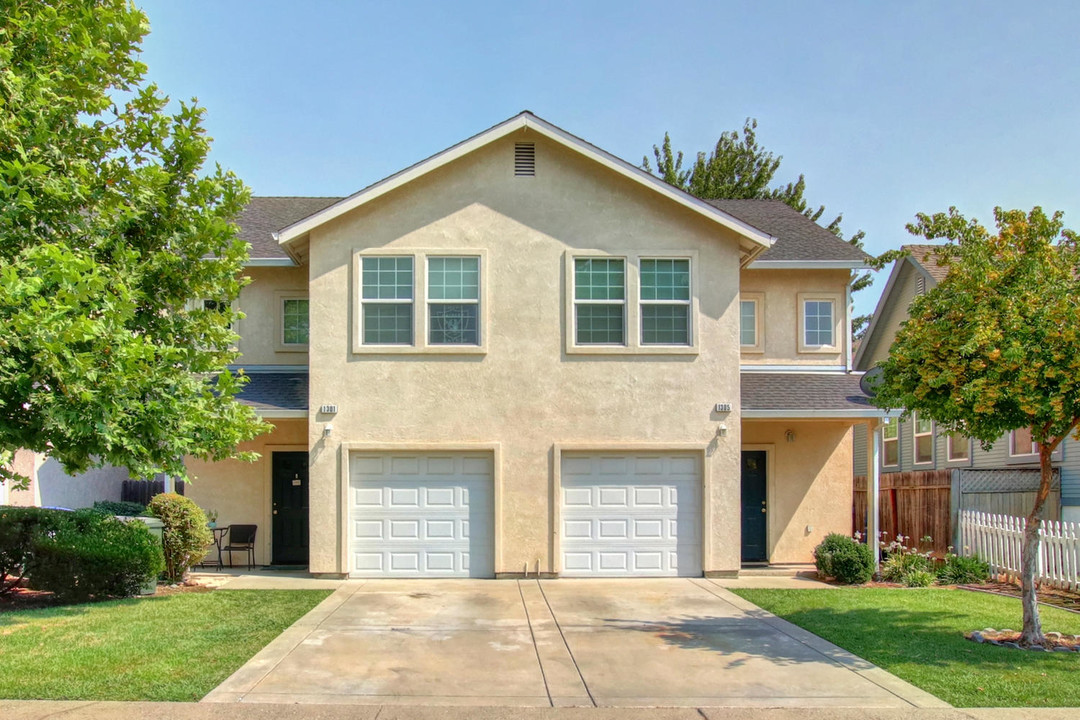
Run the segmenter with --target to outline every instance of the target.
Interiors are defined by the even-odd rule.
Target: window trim
[[[622,354],[643,355],[696,355],[700,352],[698,274],[699,258],[696,250],[660,252],[626,251],[590,249],[569,249],[564,252],[562,291],[564,319],[563,328],[564,352],[570,354],[618,355]],[[625,328],[623,345],[579,345],[576,341],[575,285],[574,260],[583,258],[600,258],[623,259],[625,264]],[[642,260],[680,259],[690,261],[690,314],[689,333],[690,345],[659,345],[642,343],[640,284],[640,265]],[[615,304],[608,301],[591,301],[600,304]],[[676,304],[674,302],[660,301],[660,304]]]
[[[482,320],[483,307],[482,298],[485,284],[483,276],[484,272],[483,258],[478,255],[470,253],[426,253],[423,258],[424,266],[424,310],[425,334],[424,343],[430,348],[476,348],[482,346],[486,333]],[[433,300],[429,297],[430,289],[428,274],[430,270],[430,260],[439,259],[455,259],[475,258],[477,261],[478,283],[476,299],[443,299]],[[433,305],[462,305],[474,303],[477,307],[477,343],[432,343],[430,338],[431,328],[431,309]],[[415,263],[414,265],[414,284],[415,282]]]
[[[954,457],[953,452],[953,441],[954,437],[959,435],[959,433],[946,433],[946,463],[952,465],[969,465],[972,463],[974,446],[972,438],[964,436],[967,441],[967,457]]]
[[[797,293],[797,309],[798,326],[797,349],[799,353],[814,354],[836,354],[841,352],[843,333],[843,314],[838,310],[843,306],[840,293],[816,292]],[[806,345],[805,336],[806,302],[832,302],[833,325],[832,332],[832,344],[826,345]]]
[[[901,463],[900,430],[900,421],[896,420],[893,422],[887,423],[883,423],[879,430],[881,434],[881,453],[880,460],[882,468],[899,468]],[[891,464],[886,462],[887,454],[885,450],[886,444],[891,442],[896,442],[896,462]],[[885,428],[892,427],[896,429],[896,435],[892,438],[885,438]]]
[[[274,295],[276,307],[275,322],[275,352],[308,353],[311,335],[311,306],[308,292],[300,290],[294,291],[276,291]],[[309,337],[309,343],[286,343],[284,338],[285,332],[285,304],[286,300],[308,300],[309,315],[308,319]]]
[[[460,355],[480,355],[488,353],[490,280],[487,274],[488,260],[486,248],[420,248],[381,247],[377,248],[354,248],[350,289],[353,296],[350,305],[352,311],[351,330],[352,334],[351,349],[353,355],[396,355],[419,354]],[[450,345],[429,343],[428,293],[427,277],[428,257],[479,257],[480,276],[478,322],[479,345]],[[364,257],[411,257],[413,261],[413,345],[363,344],[363,261]]]
[[[629,299],[630,283],[630,260],[622,256],[575,255],[570,261],[571,285],[570,289],[571,299],[571,313],[569,317],[570,330],[575,345],[584,348],[623,348],[628,347],[632,325],[629,320],[631,303]],[[577,299],[576,294],[576,263],[577,259],[591,259],[622,260],[624,270],[624,296],[621,301],[613,299]],[[623,343],[586,343],[578,345],[577,310],[579,305],[595,305],[599,306],[618,305],[623,306]]]
[[[689,316],[694,313],[694,294],[696,290],[696,284],[692,270],[694,263],[687,257],[663,255],[638,255],[637,260],[637,266],[638,286],[635,292],[635,301],[638,306],[638,322],[636,329],[640,348],[694,347],[696,335],[694,325]],[[690,272],[689,285],[689,300],[646,300],[641,297],[641,284],[640,280],[641,264],[645,261],[655,261],[658,260],[684,260],[688,262]],[[644,343],[644,314],[641,309],[647,305],[677,305],[687,308],[688,316],[688,342],[683,344]]]
[[[918,419],[917,412],[913,411],[911,417],[912,439],[912,462],[913,466],[933,466],[936,458],[936,424],[931,420],[929,432],[918,432]],[[930,436],[930,460],[919,461],[918,456],[918,442],[920,437]]]
[[[739,329],[740,353],[765,353],[764,335],[765,325],[764,321],[765,303],[765,294],[761,292],[742,292],[739,298]],[[742,313],[741,315],[741,302],[753,302],[755,309],[755,345],[742,345],[741,327]]]

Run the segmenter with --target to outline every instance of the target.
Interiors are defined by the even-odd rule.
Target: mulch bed
[[[997,645],[1002,645],[1019,649],[1024,649],[1018,645],[1021,636],[1020,632],[1007,629],[998,631],[989,628],[982,631],[968,633],[965,637],[976,642],[987,642]],[[1063,651],[1069,651],[1073,652],[1080,651],[1080,636],[1072,635],[1065,635],[1054,632],[1049,632],[1044,634],[1045,641],[1043,645],[1038,647],[1032,646],[1030,650]]]
[[[6,597],[0,597],[0,613],[65,606],[65,604],[56,600],[51,592],[39,591],[24,587],[18,587],[13,590],[11,595]],[[212,592],[213,588],[197,583],[188,582],[180,585],[158,585],[156,592],[153,596],[137,596],[137,598],[151,598],[162,597],[186,593],[195,593]]]

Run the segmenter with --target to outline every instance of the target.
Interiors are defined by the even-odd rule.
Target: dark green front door
[[[741,483],[742,493],[742,563],[768,561],[767,541],[766,468],[766,451],[742,451]]]
[[[272,452],[273,513],[272,518],[272,560],[273,564],[298,565],[307,565],[309,557],[308,460],[308,452]]]

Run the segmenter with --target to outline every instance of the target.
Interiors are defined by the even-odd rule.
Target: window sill
[[[418,346],[380,345],[361,345],[353,348],[353,355],[487,355],[487,346],[467,346],[445,345],[416,347]]]
[[[839,347],[833,346],[804,346],[800,345],[798,349],[798,354],[814,354],[818,355],[827,354],[839,354],[840,350]]]
[[[759,346],[740,346],[740,353],[745,355],[748,354],[763,355],[765,351],[763,347]]]
[[[686,355],[699,355],[699,348],[692,346],[655,346],[651,345],[634,347],[622,346],[606,346],[602,345],[590,346],[571,345],[566,348],[566,354],[571,355],[622,355],[643,356]]]
[[[292,345],[294,344],[287,345],[279,343],[275,348],[275,352],[284,353],[309,353],[309,344],[297,345]]]

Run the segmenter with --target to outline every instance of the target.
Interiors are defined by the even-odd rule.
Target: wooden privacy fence
[[[999,515],[965,510],[960,513],[960,546],[958,553],[967,556],[976,555],[990,565],[991,573],[1005,575],[1011,578],[1018,578],[1022,570],[1023,535],[1027,520],[1022,517]],[[1041,520],[1040,525],[1040,547],[1035,577],[1039,582],[1063,589],[1076,590],[1080,585],[1080,523]]]
[[[933,543],[920,545],[921,549],[944,554],[952,541],[953,534],[950,507],[951,470],[935,470],[914,472],[884,473],[880,476],[880,529],[888,543],[900,533],[913,539],[912,545],[925,536],[931,536]],[[864,476],[854,478],[853,528],[865,537],[867,533],[867,482]]]

